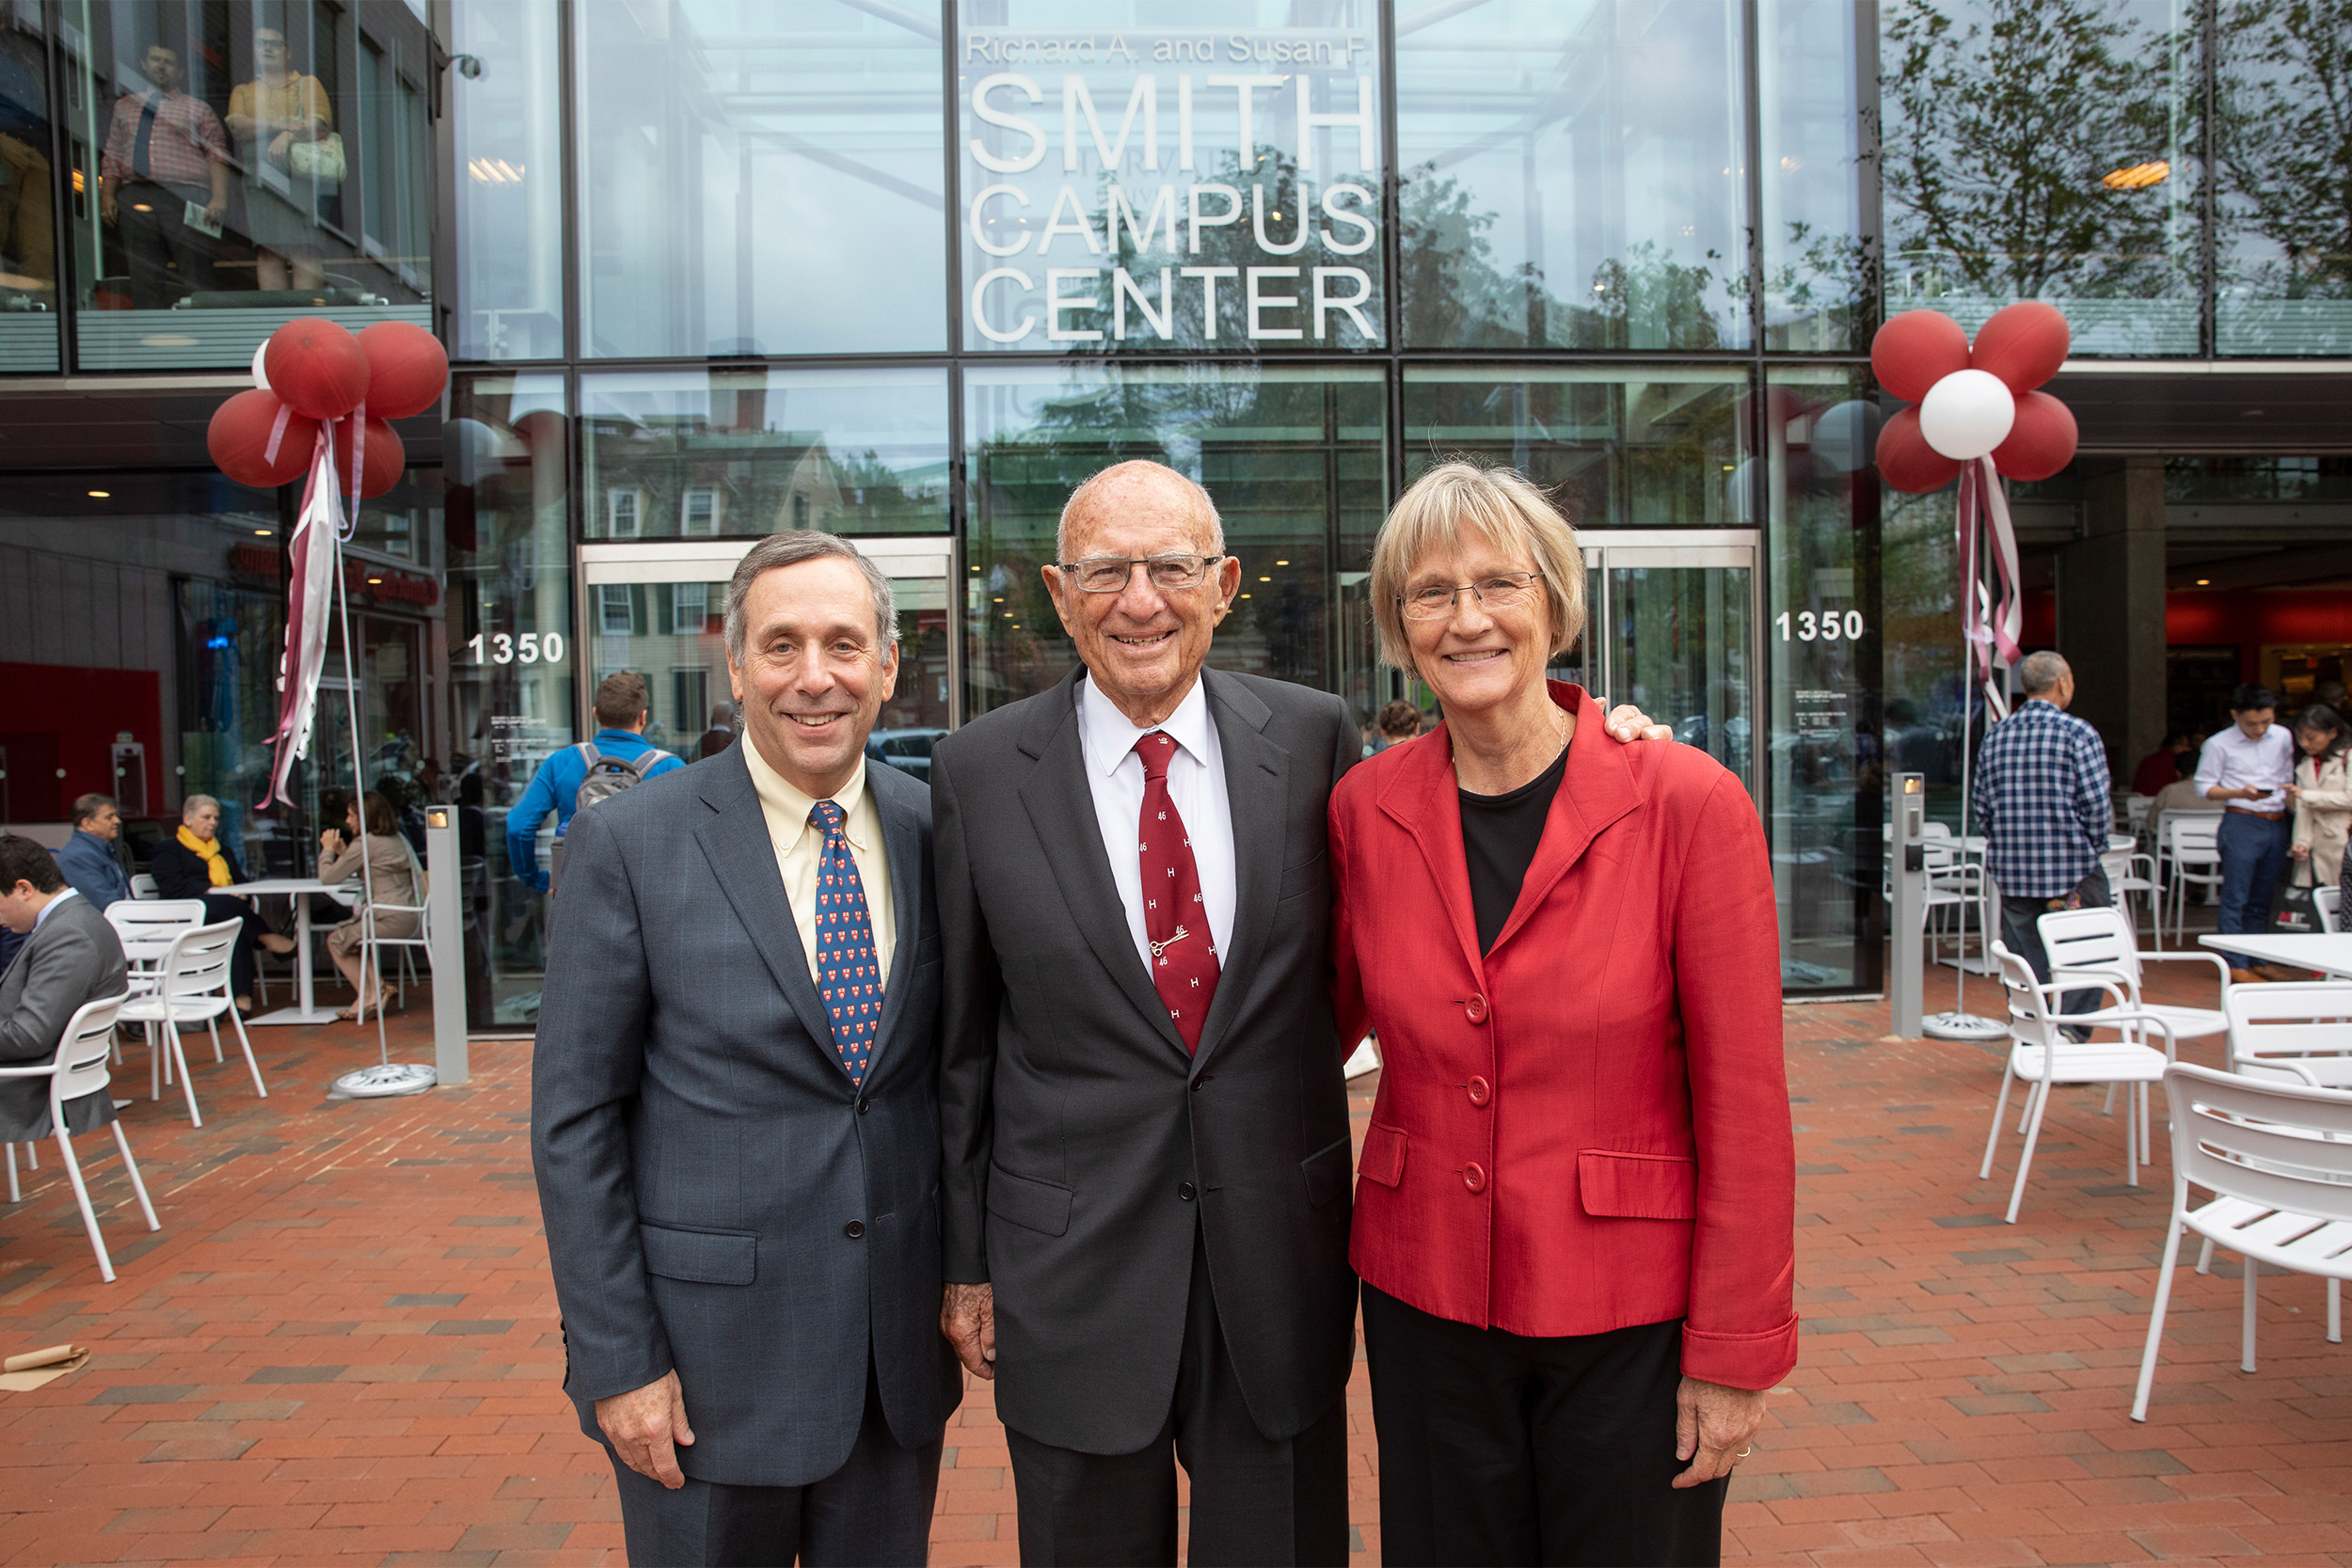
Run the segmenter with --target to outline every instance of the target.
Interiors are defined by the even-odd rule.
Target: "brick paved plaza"
[[[257,1102],[238,1063],[196,1069],[207,1125],[192,1132],[174,1101],[125,1113],[165,1229],[145,1234],[116,1164],[85,1139],[120,1280],[101,1283],[53,1150],[0,1223],[0,1345],[9,1353],[71,1338],[96,1351],[87,1368],[33,1393],[0,1394],[0,1563],[210,1561],[524,1563],[619,1560],[620,1534],[606,1460],[578,1431],[558,1386],[562,1359],[528,1156],[528,1043],[474,1044],[472,1085],[394,1101],[329,1101],[329,1079],[373,1055],[373,1033],[342,1028],[256,1032],[273,1096]],[[1999,1224],[2008,1183],[1975,1180],[1999,1057],[1982,1048],[1886,1041],[1883,1006],[1811,1006],[1786,1011],[1799,1162],[1799,1303],[1807,1320],[1804,1354],[1733,1493],[1727,1554],[1788,1562],[1930,1563],[1955,1568],[2263,1557],[2283,1563],[2352,1563],[2352,1354],[2324,1341],[2324,1284],[2305,1277],[2265,1277],[2260,1372],[2237,1371],[2237,1265],[2182,1278],[2150,1423],[2125,1418],[2169,1194],[2169,1157],[2141,1188],[2122,1183],[2122,1122],[2101,1117],[2095,1090],[2058,1095],[2021,1224]],[[1013,1562],[1016,1547],[1004,1440],[983,1386],[950,1430],[932,1556],[938,1564]],[[1363,1562],[1378,1560],[1377,1465],[1361,1370],[1352,1391],[1355,1510]],[[398,1021],[417,1057],[424,1012]],[[1371,1103],[1368,1080],[1356,1085],[1359,1135]],[[143,1060],[122,1075],[145,1093]]]

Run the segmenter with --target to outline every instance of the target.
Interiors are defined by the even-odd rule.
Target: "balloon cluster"
[[[257,351],[253,364],[255,389],[236,394],[216,409],[208,428],[208,450],[222,473],[242,484],[262,489],[290,483],[310,469],[323,427],[334,455],[336,471],[361,497],[378,496],[395,486],[406,467],[404,447],[389,421],[421,413],[437,404],[448,375],[447,355],[432,334],[409,323],[380,322],[355,335],[334,322],[316,317],[295,319],[279,327]],[[353,484],[355,448],[360,467]]]
[[[2061,400],[2037,389],[2058,372],[2072,341],[2063,313],[2041,302],[2020,302],[1995,312],[1978,332],[1973,347],[1959,324],[1941,312],[1917,309],[1885,321],[1872,341],[1871,364],[1879,383],[1892,395],[1915,405],[1895,415],[1881,430],[1875,451],[1881,476],[1894,489],[1916,493],[1932,492],[1954,481],[1965,465],[1989,456],[1997,473],[2015,480],[2047,479],[2073,460],[2078,438],[2075,420]]]

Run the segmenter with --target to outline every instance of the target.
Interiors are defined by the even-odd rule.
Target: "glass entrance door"
[[[1705,750],[1739,776],[1753,795],[1759,793],[1762,727],[1756,722],[1758,605],[1754,531],[1587,531],[1581,535],[1587,568],[1587,630],[1554,672],[1560,678],[1577,680],[1610,704],[1633,702],[1657,721],[1673,725],[1677,740]]]
[[[723,621],[728,581],[754,540],[581,545],[580,621],[585,657],[579,661],[583,712],[597,682],[615,671],[634,671],[646,678],[651,705],[647,738],[691,762],[729,742],[722,732],[739,729],[727,670]],[[867,746],[869,758],[927,779],[931,744],[960,719],[961,675],[947,611],[954,543],[945,538],[885,538],[855,541],[890,577],[898,615],[900,671],[894,696],[884,708]]]

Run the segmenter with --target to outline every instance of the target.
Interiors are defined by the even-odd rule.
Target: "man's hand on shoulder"
[[[1670,726],[1650,721],[1640,707],[1630,704],[1623,704],[1611,710],[1605,721],[1605,728],[1612,736],[1621,742],[1630,742],[1638,739],[1671,740],[1674,735]]]
[[[941,1321],[942,1331],[966,1370],[983,1380],[993,1380],[995,1353],[993,1284],[948,1284],[945,1287]]]
[[[675,1447],[693,1445],[694,1438],[687,1420],[679,1380],[673,1370],[660,1380],[629,1392],[596,1401],[597,1424],[626,1465],[672,1490],[680,1489],[685,1479],[676,1459]]]

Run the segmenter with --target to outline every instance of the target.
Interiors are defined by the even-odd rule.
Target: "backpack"
[[[593,742],[582,742],[576,748],[583,756],[587,770],[576,792],[574,815],[643,782],[650,769],[672,753],[650,747],[634,761],[601,753]]]

